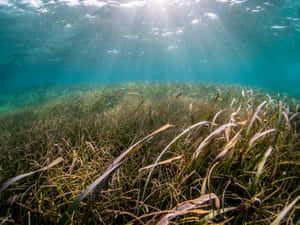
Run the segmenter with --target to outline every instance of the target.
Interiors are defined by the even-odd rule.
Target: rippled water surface
[[[133,81],[194,81],[251,85],[299,96],[300,66],[300,2],[293,0],[135,0],[106,1],[94,0],[0,0],[0,83],[1,91],[24,89],[34,86],[56,84],[91,82],[103,83]]]

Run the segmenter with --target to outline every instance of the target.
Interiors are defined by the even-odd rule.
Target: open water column
[[[257,224],[261,225],[300,224],[300,87],[300,2],[295,0],[0,0],[0,224],[181,224]]]

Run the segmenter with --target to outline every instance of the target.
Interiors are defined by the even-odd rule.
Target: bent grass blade
[[[266,162],[268,158],[271,154],[273,150],[273,147],[269,147],[269,148],[264,155],[263,159],[260,161],[257,167],[257,170],[254,184],[255,184],[256,187],[258,183],[260,177],[263,172],[263,169]]]
[[[115,170],[119,168],[126,158],[128,156],[134,152],[137,150],[135,149],[140,149],[141,147],[140,146],[142,145],[151,138],[159,133],[160,133],[174,126],[172,125],[168,124],[164,126],[153,132],[144,138],[133,145],[118,157],[115,160],[102,175],[98,178],[84,190],[81,194],[73,203],[68,210],[70,214],[76,209],[84,198],[92,191],[97,187],[97,191],[101,189],[102,186],[108,178],[112,175]],[[94,195],[97,194],[94,191]]]
[[[254,122],[257,117],[258,114],[267,103],[267,101],[262,102],[259,106],[258,106],[256,111],[252,117],[251,121],[250,122],[246,132],[246,136],[248,136],[250,132]]]
[[[167,160],[159,162],[160,163],[150,165],[142,168],[138,170],[140,171],[138,172],[142,172],[142,171],[150,169],[157,166],[168,164],[176,160],[178,160],[182,158],[184,156],[177,156],[172,158],[171,158]]]
[[[287,206],[280,212],[276,218],[270,225],[280,225],[282,220],[286,217],[289,212],[298,202],[300,200],[300,196],[298,196],[294,201]]]
[[[163,150],[158,157],[152,167],[148,175],[144,188],[142,196],[142,198],[143,200],[145,195],[146,189],[147,187],[154,169],[158,164],[160,160],[167,150],[178,140],[184,135],[189,132],[193,129],[199,126],[204,125],[210,124],[210,122],[206,121],[202,121],[193,125],[186,129],[172,140]]]
[[[225,124],[221,126],[211,133],[204,139],[195,152],[193,156],[194,161],[198,157],[202,150],[206,145],[209,141],[211,139],[219,134],[227,128],[237,126],[236,124],[232,123],[229,123]]]
[[[37,173],[40,172],[47,170],[55,166],[60,163],[64,160],[62,157],[60,157],[50,163],[49,165],[38,170],[27,173],[20,175],[17,176],[12,178],[7,181],[1,186],[0,193],[4,191],[6,189],[12,184],[24,178]]]
[[[217,208],[220,206],[218,197],[213,193],[208,194],[204,195],[196,199],[183,202],[184,203],[181,203],[172,210],[174,212],[169,213],[161,218],[157,224],[158,225],[168,225],[170,221],[174,219],[179,216],[194,212],[196,212],[194,210],[198,208],[203,204],[209,201],[214,200]],[[204,211],[200,211],[204,214],[205,214],[211,211],[202,210]]]

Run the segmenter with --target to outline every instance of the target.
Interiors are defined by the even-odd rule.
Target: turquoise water
[[[131,0],[111,1],[89,0],[0,0],[0,92],[19,90],[26,90],[30,87],[58,84],[91,83],[104,83],[134,81],[192,81],[249,85],[268,89],[278,92],[284,92],[296,97],[300,97],[300,2],[295,0]]]

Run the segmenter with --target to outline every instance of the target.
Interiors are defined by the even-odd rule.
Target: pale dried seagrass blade
[[[155,135],[164,131],[172,127],[174,127],[174,125],[168,124],[165,125],[158,129],[153,132],[144,138],[143,140],[146,139],[151,138],[149,137],[155,136]]]
[[[232,123],[228,123],[226,124],[225,124],[221,126],[208,135],[201,143],[195,152],[193,156],[193,159],[199,158],[198,157],[204,147],[208,142],[209,140],[218,135],[222,132],[227,128],[235,126],[237,126],[236,124]]]
[[[43,169],[37,170],[40,171],[44,171],[49,169],[55,166],[60,163],[64,160],[62,157],[60,157],[58,158],[53,161],[47,166],[42,168]]]
[[[286,121],[287,125],[287,126],[290,130],[291,127],[290,120],[286,112],[284,111],[283,110],[282,114],[284,117]]]
[[[256,119],[258,114],[266,104],[268,102],[266,101],[263,102],[258,106],[256,111],[252,117],[252,118],[249,124],[246,132],[246,136],[248,136],[255,120]]]
[[[213,162],[213,164],[217,161],[221,160],[222,158],[226,156],[229,151],[236,145],[239,140],[241,136],[242,135],[240,135],[243,130],[243,128],[241,128],[235,136],[227,143],[222,152],[217,155]]]
[[[115,170],[119,168],[119,167],[124,161],[128,155],[129,155],[137,149],[140,149],[140,146],[154,136],[174,126],[172,125],[168,124],[164,126],[153,132],[147,136],[130,147],[118,157],[114,160],[112,164],[108,167],[104,173],[85,189],[77,199],[73,202],[68,211],[71,213],[78,207],[80,203],[89,193],[95,189],[97,189],[96,193],[94,190],[94,195],[98,194],[97,193],[108,178],[112,175]]]
[[[200,122],[199,122],[193,125],[186,129],[172,140],[163,150],[160,154],[158,158],[156,159],[155,164],[157,164],[165,152],[178,140],[184,135],[192,130],[197,127],[202,125],[206,125],[210,123],[211,122],[206,121],[202,121]]]
[[[19,175],[8,180],[4,183],[2,185],[0,191],[0,193],[4,191],[9,186],[17,181],[26,177],[34,174],[38,172],[39,171],[35,171],[27,173],[20,175]]]
[[[168,225],[170,221],[176,218],[176,217],[190,213],[194,210],[200,207],[205,203],[212,200],[215,200],[216,207],[219,208],[220,203],[218,198],[214,193],[210,193],[210,194],[203,195],[200,197],[196,199],[183,202],[184,203],[181,203],[177,206],[169,213],[161,218],[157,224],[158,225]],[[204,211],[205,213],[207,212],[205,211]]]
[[[171,158],[167,160],[159,162],[160,163],[150,165],[142,168],[140,170],[139,168],[139,172],[140,172],[144,170],[150,169],[156,166],[158,166],[168,164],[176,160],[178,160],[182,158],[184,156],[178,156]]]
[[[263,169],[266,162],[268,158],[271,154],[273,150],[272,146],[271,148],[270,146],[269,148],[264,155],[263,159],[260,161],[257,167],[257,170],[255,180],[255,186],[257,185],[260,177],[263,172]]]
[[[151,138],[157,134],[162,132],[174,126],[169,124],[167,124],[162,127],[156,130],[150,134],[145,137],[141,140],[137,142],[129,148],[118,157],[115,160],[110,166],[108,169],[114,167],[114,164],[119,164],[125,157],[131,153],[142,144],[147,141]]]
[[[204,217],[200,220],[199,219],[198,224],[209,224],[208,222],[213,219],[219,216],[235,210],[238,208],[234,207],[228,207],[230,208],[226,208],[218,210],[212,210],[211,213],[210,213]]]
[[[294,113],[290,118],[290,121],[294,120],[297,116],[300,116],[300,112],[296,112],[298,113]]]
[[[209,183],[211,172],[212,174],[212,171],[218,163],[218,161],[225,157],[228,152],[234,147],[240,138],[240,135],[243,130],[243,128],[241,128],[239,132],[228,142],[221,153],[219,153],[212,163],[208,171],[207,175],[204,180],[201,189],[201,194],[205,194],[206,190],[207,183]]]
[[[206,176],[203,182],[201,189],[201,195],[204,195],[206,191],[206,187],[208,186],[209,188],[210,182],[210,178],[212,173],[214,169],[219,163],[220,162],[217,162],[215,163],[210,167]]]
[[[212,121],[212,122],[214,125],[216,121],[219,116],[222,112],[226,111],[226,109],[224,109],[219,111],[215,114],[215,115]]]
[[[146,180],[142,196],[142,198],[143,200],[145,195],[146,189],[147,187],[154,169],[158,164],[160,160],[167,150],[177,141],[184,135],[189,132],[193,129],[199,126],[204,125],[210,124],[210,122],[206,121],[201,121],[189,127],[182,132],[178,135],[165,147],[156,160],[148,175],[147,180]]]
[[[280,212],[276,218],[270,225],[280,225],[282,220],[286,217],[289,212],[298,202],[300,200],[300,196],[298,196],[294,201],[287,206]]]
[[[4,191],[7,187],[16,182],[26,177],[34,174],[39,172],[47,170],[55,166],[64,160],[62,159],[64,158],[60,157],[58,158],[49,164],[49,165],[38,170],[23,174],[17,176],[12,178],[7,181],[1,186],[0,193]]]
[[[261,138],[268,134],[276,131],[276,129],[270,129],[261,133],[258,133],[253,136],[249,142],[249,148],[251,148],[256,141]]]

